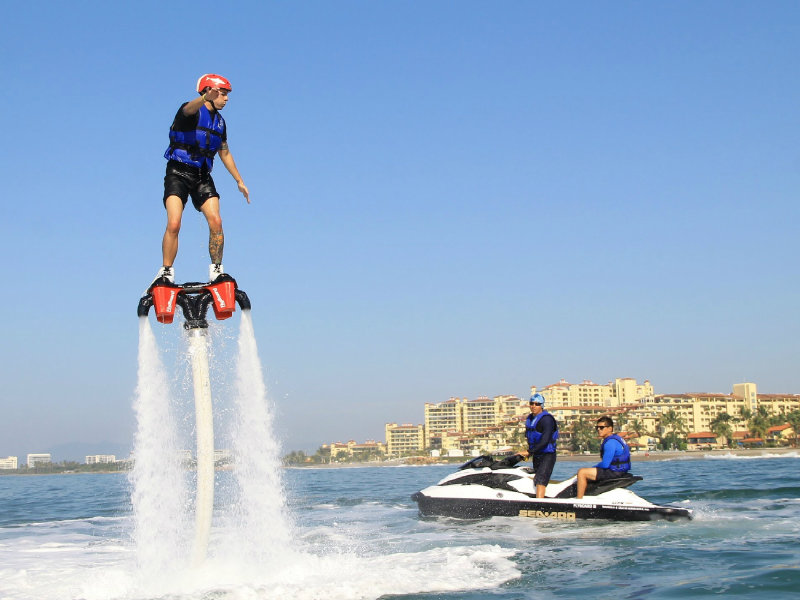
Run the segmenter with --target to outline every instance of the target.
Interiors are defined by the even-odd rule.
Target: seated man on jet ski
[[[527,456],[531,458],[534,471],[534,483],[536,487],[536,498],[545,498],[545,490],[551,476],[556,460],[556,441],[558,437],[558,427],[554,417],[543,409],[545,399],[541,394],[537,393],[530,398],[530,407],[531,413],[527,418],[525,423],[528,446]]]
[[[630,448],[621,437],[613,432],[613,420],[606,415],[597,420],[596,430],[598,435],[602,440],[600,451],[602,460],[592,467],[580,468],[577,473],[577,499],[583,498],[589,480],[594,481],[600,481],[617,478],[631,469]]]

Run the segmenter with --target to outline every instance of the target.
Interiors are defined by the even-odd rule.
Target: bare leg
[[[577,499],[583,498],[589,480],[595,481],[597,476],[597,468],[580,468],[577,473]]]
[[[183,204],[181,199],[177,196],[172,195],[167,197],[165,204],[167,213],[167,224],[164,236],[162,242],[162,264],[165,266],[172,266],[176,257],[178,249],[178,241],[183,210]]]
[[[218,264],[222,263],[224,244],[224,236],[220,212],[219,197],[213,197],[206,200],[201,207],[201,211],[206,218],[209,226],[209,254],[212,263]]]
[[[544,498],[545,496],[546,485],[536,485],[536,497],[539,498]]]

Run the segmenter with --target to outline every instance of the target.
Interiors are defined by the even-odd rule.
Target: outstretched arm
[[[185,104],[182,109],[184,115],[189,116],[197,113],[202,105],[207,101],[212,103],[218,97],[220,93],[219,89],[210,89],[203,94]]]
[[[237,169],[234,159],[228,147],[227,142],[223,142],[221,147],[218,153],[219,157],[226,168],[230,173],[236,182],[239,190],[244,196],[248,203],[250,203],[249,195],[249,191]]]

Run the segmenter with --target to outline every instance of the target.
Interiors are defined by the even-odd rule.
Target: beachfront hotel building
[[[480,397],[474,400],[467,400],[462,405],[462,424],[465,431],[474,431],[483,430],[496,425],[500,414],[500,406],[498,402],[485,397]]]
[[[759,394],[755,383],[750,382],[734,384],[732,394],[707,393],[655,394],[649,379],[640,384],[633,378],[618,378],[606,384],[599,384],[589,381],[573,384],[563,380],[540,389],[535,386],[530,387],[531,394],[538,392],[545,396],[547,410],[557,419],[563,443],[569,442],[571,427],[579,420],[592,422],[604,415],[611,416],[623,434],[627,433],[627,424],[638,420],[645,432],[638,440],[627,436],[633,445],[647,446],[655,443],[655,439],[666,432],[661,425],[664,415],[671,410],[683,421],[690,449],[704,448],[710,444],[711,423],[722,413],[730,414],[733,429],[747,427],[742,417],[743,411],[753,413],[763,406],[770,415],[784,415],[800,409],[800,394]],[[524,422],[529,412],[528,400],[512,395],[491,397],[480,397],[474,400],[453,397],[442,403],[424,403],[424,425],[386,423],[385,428],[386,441],[385,452],[395,458],[424,452],[455,456],[485,453],[501,454],[525,447]],[[767,441],[785,443],[794,439],[794,431],[787,425],[770,428]],[[331,444],[331,455],[347,454],[353,458],[355,441],[347,444]],[[749,443],[745,432],[735,431],[733,438],[738,442]]]
[[[424,410],[425,445],[429,448],[441,448],[441,434],[451,431],[463,431],[463,412],[461,408],[463,401],[457,398],[450,398],[449,400],[439,403],[425,403]]]
[[[650,381],[639,382],[631,378],[618,378],[606,384],[599,384],[589,381],[573,384],[563,380],[540,389],[531,386],[531,394],[538,392],[545,396],[547,409],[556,419],[565,442],[569,439],[569,431],[575,422],[582,419],[592,422],[603,415],[609,415],[625,429],[625,422],[639,421],[645,430],[654,436],[666,433],[661,424],[664,415],[672,410],[685,424],[686,433],[694,434],[690,446],[706,446],[712,422],[723,412],[731,416],[734,427],[747,428],[741,415],[749,410],[752,415],[762,407],[771,415],[784,415],[800,409],[800,394],[759,394],[755,382],[736,383],[731,394],[711,393],[656,394]],[[472,452],[499,451],[524,445],[524,418],[529,413],[527,401],[513,396],[498,396],[491,400],[484,397],[473,400],[453,398],[438,404],[425,403],[425,443],[428,450]],[[770,441],[785,442],[795,434],[790,427],[782,427],[769,432]],[[639,441],[644,445],[655,442],[645,433]],[[739,435],[737,441],[747,440],[746,435]]]
[[[456,456],[490,454],[498,455],[507,454],[523,448],[524,430],[524,417],[515,417],[500,425],[484,429],[465,432],[447,432],[442,434],[440,452],[445,455]]]
[[[18,467],[18,456],[9,456],[4,458],[0,458],[0,469],[5,470],[16,470]]]
[[[795,410],[800,410],[800,394],[758,394],[755,382],[746,384],[735,384],[733,394],[714,394],[704,393],[670,394],[658,395],[646,401],[640,406],[628,411],[631,417],[655,421],[668,410],[674,410],[683,420],[690,432],[709,431],[711,422],[723,412],[735,418],[742,414],[743,409],[754,412],[763,406],[770,415],[786,414]]]
[[[610,416],[614,419],[625,410],[623,406],[612,409],[603,406],[595,405],[567,405],[565,406],[546,406],[548,412],[553,415],[557,422],[559,427],[561,437],[564,437],[566,430],[570,429],[573,424],[581,419],[594,421],[602,416]]]
[[[744,405],[752,411],[756,411],[758,407],[758,397],[756,385],[753,383],[741,383],[733,385],[733,392],[732,396],[742,400]]]
[[[586,380],[578,384],[573,384],[562,379],[557,383],[546,386],[538,391],[545,397],[548,406],[609,407],[616,407],[640,402],[653,396],[653,387],[647,379],[641,385],[633,378],[618,378],[606,384],[599,384]],[[532,385],[531,390],[532,396],[538,389]]]
[[[708,433],[714,420],[722,413],[728,414],[736,421],[745,409],[753,413],[763,406],[772,415],[786,414],[800,409],[800,395],[784,394],[758,394],[756,384],[751,382],[734,384],[732,394],[708,393],[654,394],[649,380],[638,386],[634,380],[617,380],[611,385],[616,393],[596,393],[590,389],[576,390],[569,397],[563,392],[573,386],[563,381],[544,388],[540,393],[557,388],[557,394],[548,399],[548,410],[557,420],[562,432],[568,429],[579,419],[594,420],[606,414],[618,422],[637,420],[643,425],[645,430],[653,434],[666,433],[662,430],[661,422],[663,415],[672,410],[685,424],[687,434]],[[589,381],[577,386],[596,386]],[[604,402],[597,402],[597,396],[606,398]],[[563,401],[569,404],[559,404],[558,397]]]
[[[48,453],[40,453],[36,454],[34,453],[32,454],[27,454],[27,464],[28,468],[32,468],[39,464],[51,464],[51,455]]]
[[[474,400],[453,398],[441,403],[424,403],[424,427],[426,448],[444,449],[453,441],[443,439],[450,434],[457,433],[480,432],[510,424],[516,417],[528,415],[528,402],[516,396],[505,395],[492,398],[482,397]]]
[[[388,456],[395,457],[406,456],[410,454],[419,454],[424,450],[425,446],[424,426],[422,425],[387,423],[385,428],[386,451]]]
[[[111,464],[116,462],[116,455],[87,455],[85,458],[85,464]]]
[[[330,445],[330,458],[334,463],[339,458],[343,456],[356,460],[373,460],[377,457],[386,454],[386,444],[370,440],[360,444],[352,440],[345,443],[337,442]]]
[[[228,463],[233,461],[233,452],[229,449],[214,449],[214,464],[223,463]]]

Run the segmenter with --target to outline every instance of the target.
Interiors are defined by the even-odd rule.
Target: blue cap
[[[537,403],[543,405],[545,404],[545,399],[543,395],[539,393],[535,393],[537,394],[532,395],[529,403]]]

